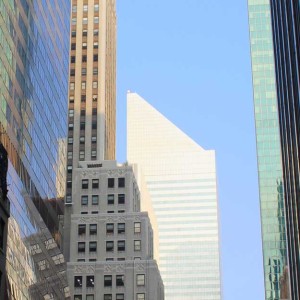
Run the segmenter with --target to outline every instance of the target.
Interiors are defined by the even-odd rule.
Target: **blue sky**
[[[222,267],[224,300],[258,300],[264,298],[259,204],[254,122],[247,9],[247,1],[235,0],[224,1],[208,0],[119,0],[117,6],[118,21],[117,102],[118,119],[117,144],[118,161],[126,161],[126,91],[130,90],[138,93],[163,114],[204,148],[216,150],[221,224],[222,254]]]

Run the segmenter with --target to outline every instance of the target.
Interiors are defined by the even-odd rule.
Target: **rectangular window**
[[[72,199],[71,195],[67,195],[66,198],[66,203],[72,203]]]
[[[96,150],[92,150],[91,152],[91,156],[92,160],[95,160],[97,156],[97,151]]]
[[[111,287],[112,285],[112,276],[110,275],[105,275],[104,278],[104,287]]]
[[[125,204],[125,194],[118,194],[118,204]]]
[[[122,241],[118,241],[118,251],[125,251],[125,240],[120,240]]]
[[[67,157],[68,159],[72,159],[73,157],[73,152],[72,151],[68,151]]]
[[[88,43],[84,42],[82,44],[82,49],[87,49],[87,44]]]
[[[98,54],[94,54],[96,55],[93,55],[93,61],[96,62],[98,61]]]
[[[88,179],[82,179],[82,189],[88,189]]]
[[[86,300],[94,300],[94,295],[91,294],[86,296]]]
[[[99,187],[99,179],[92,179],[92,188],[94,189],[98,189]]]
[[[98,49],[98,42],[94,42],[93,44],[93,48],[96,49]]]
[[[86,75],[87,71],[87,69],[86,68],[82,68],[82,72],[81,73],[84,77]]]
[[[82,62],[87,62],[87,55],[82,55]]]
[[[81,102],[86,102],[86,95],[81,95]]]
[[[82,295],[74,295],[74,300],[82,300]]]
[[[71,50],[76,50],[76,43],[71,43]]]
[[[118,223],[118,234],[124,234],[125,232],[125,223]]]
[[[114,250],[114,242],[112,241],[107,241],[106,244],[106,252],[113,252]]]
[[[134,240],[134,251],[141,251],[141,240]]]
[[[136,300],[145,300],[145,293],[138,293],[137,296]]]
[[[74,90],[75,88],[75,83],[74,82],[70,82],[70,90]]]
[[[78,253],[84,253],[85,251],[85,242],[78,242]]]
[[[139,222],[135,222],[134,225],[134,233],[141,233],[141,223]]]
[[[86,287],[92,287],[93,289],[94,285],[94,276],[87,276],[86,279]]]
[[[85,122],[80,122],[80,130],[85,130]]]
[[[94,23],[97,24],[99,23],[99,17],[94,17]]]
[[[76,30],[72,30],[71,35],[71,37],[76,37]]]
[[[74,287],[78,287],[81,288],[82,286],[82,276],[75,276],[74,279]]]
[[[71,56],[71,63],[75,63],[76,61],[76,57],[75,56]],[[75,74],[75,69],[74,71],[74,76]]]
[[[88,18],[84,17],[83,20],[83,25],[89,24],[88,23]]]
[[[85,159],[85,151],[80,151],[79,154],[79,160],[82,161]]]
[[[73,139],[74,138],[70,137],[68,139],[68,144],[73,144]]]
[[[95,120],[96,121],[92,121],[92,129],[97,129],[97,121]]]
[[[99,68],[95,67],[93,69],[93,75],[98,75],[98,69]],[[75,69],[74,71],[74,76],[75,74]]]
[[[86,225],[84,224],[79,224],[78,227],[78,235],[85,235],[86,233]]]
[[[114,188],[114,178],[108,178],[108,188]]]
[[[94,29],[94,33],[93,31],[94,36],[98,36],[99,34],[99,30],[98,29]]]
[[[92,115],[95,116],[97,115],[97,108],[93,108],[92,111]]]
[[[88,10],[88,6],[89,5],[85,4],[83,6],[83,12],[87,12]]]
[[[77,7],[78,6],[74,5],[72,7],[72,12],[75,13],[77,12]]]
[[[81,87],[84,91],[86,88],[86,82],[84,81],[83,82],[82,80]]]
[[[94,7],[94,11],[97,12],[99,11],[99,4],[95,4]]]
[[[113,205],[114,203],[114,194],[108,194],[107,199],[107,204],[109,205]]]
[[[114,258],[106,258],[106,261],[114,261]]]
[[[89,227],[89,231],[90,235],[96,235],[97,233],[97,224],[90,224]]]
[[[136,282],[137,286],[145,286],[145,275],[143,274],[137,274],[136,277]]]
[[[97,89],[98,85],[98,82],[97,81],[93,81],[92,85],[93,89]]]
[[[85,37],[87,37],[87,34],[88,32],[85,28],[82,32],[82,36]]]
[[[106,234],[114,234],[114,224],[112,223],[107,223],[106,226]]]
[[[89,250],[90,254],[92,252],[97,252],[97,242],[96,241],[93,241],[89,242]]]
[[[125,187],[125,178],[118,178],[118,187],[121,188]]]
[[[75,76],[75,69],[70,69],[70,76]]]
[[[102,299],[107,300],[112,300],[112,294],[104,294],[104,298]]]
[[[76,25],[77,21],[77,19],[76,18],[72,18],[72,25]]]
[[[70,103],[74,103],[74,97],[72,95],[70,98],[69,96],[69,101]]]
[[[124,275],[116,275],[116,286],[124,286]]]
[[[80,144],[84,144],[85,142],[85,136],[80,136]]]
[[[74,109],[70,109],[69,112],[69,117],[74,117]]]
[[[92,136],[91,140],[93,145],[94,144],[97,142],[97,137],[96,136]]]
[[[86,195],[82,195],[81,198],[81,205],[84,206],[88,205],[88,196]]]
[[[92,205],[98,205],[99,203],[99,196],[97,195],[92,195]]]

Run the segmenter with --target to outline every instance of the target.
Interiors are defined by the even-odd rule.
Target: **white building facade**
[[[147,212],[140,212],[140,193],[131,166],[125,165],[119,165],[114,161],[80,162],[79,167],[75,169],[73,174],[75,191],[73,195],[73,203],[68,203],[66,208],[70,213],[70,221],[65,223],[65,234],[70,236],[69,253],[67,268],[68,279],[70,287],[72,299],[79,300],[164,300],[164,286],[156,262],[153,258],[153,232]]]
[[[136,163],[143,171],[157,221],[158,226],[159,254],[159,266],[165,286],[165,300],[221,300],[220,250],[218,214],[218,203],[216,179],[215,152],[204,150],[138,95],[134,93],[129,93],[127,101],[127,130],[128,138],[127,153],[129,163]]]

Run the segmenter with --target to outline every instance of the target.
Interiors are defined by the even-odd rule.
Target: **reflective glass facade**
[[[65,285],[62,278],[51,278],[58,272],[57,265],[62,266],[56,259],[60,252],[53,238],[60,243],[58,215],[62,214],[63,201],[58,199],[64,196],[65,176],[65,140],[67,132],[67,112],[69,41],[70,1],[48,0],[49,1],[31,0],[14,1],[10,0],[1,0],[0,5],[0,119],[1,141],[8,152],[9,162],[9,177],[10,183],[8,196],[11,203],[11,218],[9,222],[9,232],[7,265],[9,292],[13,299],[51,299],[51,293],[55,299],[63,299],[64,289],[50,285],[56,280]],[[38,251],[32,250],[39,247]]]
[[[299,218],[300,210],[300,205],[299,201],[300,195],[300,179],[299,175],[300,165],[299,161],[300,149],[299,139],[300,127],[300,90],[299,71],[300,67],[299,63],[300,55],[300,4],[298,0],[281,0],[277,1],[271,0],[271,5],[275,63],[278,103],[279,120],[281,137],[282,155],[285,198],[287,233],[289,270],[288,274],[291,282],[291,299],[296,300],[300,298],[300,239],[299,234],[300,222]]]
[[[127,110],[127,126],[128,140],[127,153],[129,163],[137,163],[142,169],[150,195],[158,226],[159,254],[159,266],[165,287],[165,300],[217,300],[221,299],[220,257],[219,242],[218,209],[216,178],[215,152],[204,150],[139,96],[131,93],[128,95]]]
[[[256,132],[257,154],[259,179],[262,233],[265,285],[265,299],[269,300],[290,299],[286,292],[288,289],[287,268],[287,250],[283,188],[281,154],[276,85],[272,33],[270,0],[248,0],[250,34],[252,63],[253,85]]]

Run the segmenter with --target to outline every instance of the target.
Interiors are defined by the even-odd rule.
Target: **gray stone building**
[[[71,203],[66,203],[65,218],[65,234],[66,238],[70,237],[69,246],[65,251],[65,255],[68,262],[67,273],[73,299],[80,300],[84,299],[93,300],[164,300],[164,286],[156,262],[153,258],[153,233],[147,212],[140,212],[140,194],[131,165],[119,165],[114,161],[94,162],[79,162],[79,167],[73,170],[73,181],[74,191]]]

